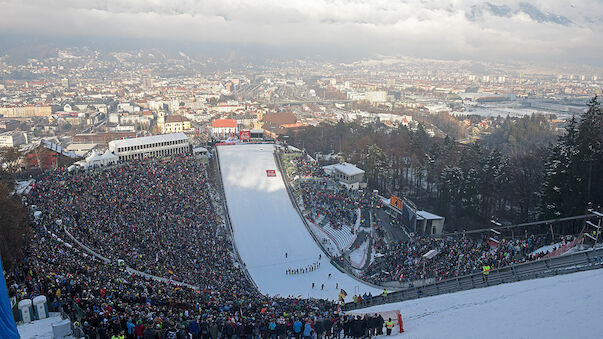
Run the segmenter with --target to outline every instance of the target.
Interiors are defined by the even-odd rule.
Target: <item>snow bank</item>
[[[356,249],[349,254],[352,265],[353,266],[358,269],[362,268],[362,267],[365,263],[367,255],[368,243],[369,243],[368,238],[366,241],[362,242],[362,244]]]
[[[600,338],[603,331],[602,313],[603,295],[601,288],[603,281],[603,269],[525,281],[443,295],[372,307],[354,312],[374,312],[400,310],[403,318],[405,332],[391,338],[544,338]]]
[[[54,313],[48,318],[44,319],[35,321],[31,323],[22,324],[17,327],[19,333],[22,339],[52,339],[53,335],[52,324],[62,321],[62,319],[58,313]]]

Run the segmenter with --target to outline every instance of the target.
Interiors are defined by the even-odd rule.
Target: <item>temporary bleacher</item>
[[[312,228],[315,233],[322,238],[321,233],[327,236],[327,237],[333,244],[336,248],[338,253],[340,254],[347,250],[353,243],[356,238],[356,232],[352,233],[350,226],[343,226],[338,229],[333,228],[327,220],[326,221],[323,215],[317,219],[313,221],[309,220],[309,224],[313,226]]]

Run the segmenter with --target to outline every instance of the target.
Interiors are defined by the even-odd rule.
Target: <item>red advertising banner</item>
[[[266,170],[266,173],[268,177],[276,177],[276,171],[274,170]]]
[[[240,131],[239,134],[239,139],[242,140],[250,140],[250,131],[248,130],[246,131]]]

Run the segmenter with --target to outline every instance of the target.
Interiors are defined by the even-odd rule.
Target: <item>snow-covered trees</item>
[[[579,122],[573,116],[566,128],[566,133],[560,137],[557,142],[552,148],[550,157],[545,165],[545,178],[541,192],[540,218],[551,218],[580,214],[584,213],[588,203],[599,205],[603,203],[603,118],[598,100],[595,96],[588,104],[588,110],[581,118]]]

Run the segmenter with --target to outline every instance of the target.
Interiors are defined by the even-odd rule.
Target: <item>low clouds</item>
[[[500,60],[517,59],[537,61],[559,61],[596,63],[603,55],[598,43],[603,25],[603,4],[599,1],[532,1],[528,3],[514,0],[485,2],[461,0],[454,1],[426,0],[375,0],[369,1],[347,0],[264,0],[244,1],[222,0],[40,0],[0,0],[0,34],[39,34],[70,37],[137,38],[188,44],[219,43],[230,45],[247,45],[270,46],[274,48],[308,50],[311,54],[335,50],[352,55],[382,54],[391,55],[405,55],[434,58],[454,58]],[[588,48],[590,53],[581,53]]]

